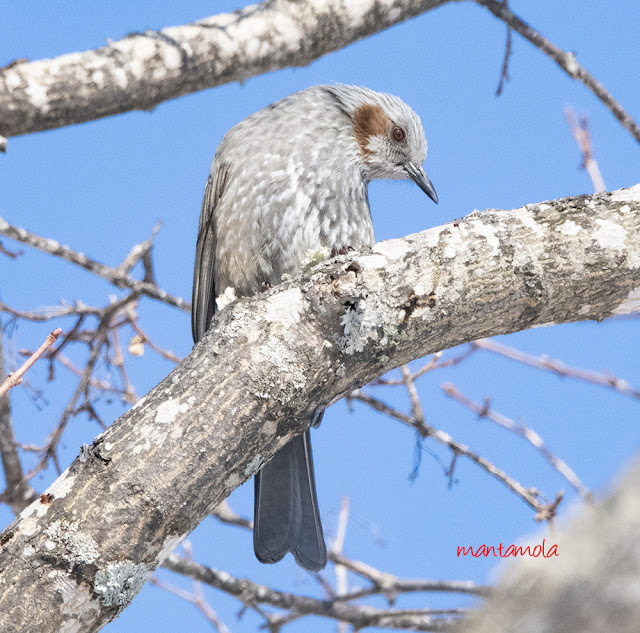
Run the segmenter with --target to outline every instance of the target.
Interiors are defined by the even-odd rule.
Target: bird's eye
[[[405,139],[406,135],[404,129],[398,126],[395,126],[392,131],[392,136],[393,140],[397,142],[401,142]]]

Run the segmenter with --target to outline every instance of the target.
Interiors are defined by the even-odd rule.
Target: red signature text
[[[542,543],[534,546],[528,545],[524,547],[513,544],[505,546],[501,543],[497,546],[483,544],[476,547],[470,546],[466,547],[462,546],[457,546],[457,557],[470,555],[477,558],[482,557],[515,557],[522,556],[550,558],[558,555],[556,544],[548,545],[543,538]]]

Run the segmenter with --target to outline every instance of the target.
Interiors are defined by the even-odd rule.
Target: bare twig
[[[394,575],[387,572],[383,572],[366,563],[348,558],[343,554],[330,549],[328,553],[328,559],[336,565],[344,567],[353,573],[372,583],[373,587],[366,589],[360,589],[341,596],[335,596],[336,600],[352,600],[382,593],[391,603],[399,593],[426,592],[434,592],[457,593],[481,596],[489,595],[490,587],[483,585],[479,585],[471,581],[440,581],[420,579],[401,579]],[[249,519],[242,517],[234,512],[225,501],[216,508],[213,515],[221,521],[225,523],[246,529],[252,529],[253,525]]]
[[[337,554],[342,554],[344,548],[344,544],[349,514],[349,499],[346,495],[341,498],[341,505],[336,533],[331,549]],[[335,596],[342,596],[348,594],[348,581],[347,570],[345,566],[335,563],[336,589]],[[348,625],[344,622],[338,622],[336,629],[338,633],[345,633]]]
[[[204,599],[201,595],[197,595],[189,592],[163,581],[155,575],[148,580],[151,584],[172,594],[196,606],[198,609],[215,629],[221,633],[230,633],[230,629],[226,625],[218,616],[212,608]],[[201,584],[194,581],[194,586]]]
[[[439,430],[402,413],[385,404],[380,400],[366,394],[359,389],[350,394],[350,398],[360,401],[383,413],[398,420],[416,430],[425,438],[430,437],[440,444],[449,448],[455,455],[466,457],[475,463],[493,477],[501,481],[504,485],[521,498],[533,509],[537,512],[537,516],[548,511],[550,506],[544,504],[539,501],[540,494],[535,488],[526,488],[497,467],[491,462],[472,451],[466,446],[455,441],[448,433]]]
[[[0,218],[0,234],[30,246],[48,254],[61,258],[105,279],[117,287],[129,288],[130,290],[176,307],[184,311],[190,311],[190,304],[181,298],[171,295],[154,284],[132,278],[127,272],[106,266],[53,240],[44,238],[21,228],[10,225],[4,219]]]
[[[12,422],[9,394],[5,393],[0,399],[0,455],[7,489],[0,496],[0,502],[9,504],[16,516],[36,498],[36,492],[25,478],[17,448],[17,444]],[[0,326],[0,384],[4,382],[5,376],[2,334],[4,334]]]
[[[446,383],[441,386],[445,394],[452,398],[480,417],[488,419],[501,426],[515,433],[529,442],[575,489],[585,499],[591,499],[591,494],[573,470],[561,459],[555,456],[545,445],[541,437],[533,430],[502,415],[491,409],[488,402],[481,404],[473,401],[460,392],[452,383]]]
[[[505,52],[498,86],[496,92],[496,96],[500,96],[502,94],[504,83],[510,80],[508,72],[509,61],[512,54],[512,28],[507,24]],[[508,10],[509,7],[508,0],[503,0],[503,3]]]
[[[5,248],[1,241],[0,243],[0,253],[9,257],[12,259],[15,259],[24,254],[24,251],[20,250],[21,251],[11,251]]]
[[[237,598],[247,605],[267,604],[293,612],[297,618],[303,615],[316,615],[349,623],[357,629],[374,626],[389,627],[421,631],[452,631],[458,621],[459,610],[434,610],[428,609],[408,610],[378,609],[370,606],[349,604],[338,600],[320,600],[305,596],[278,591],[263,585],[259,585],[248,580],[235,578],[228,573],[216,570],[171,554],[165,561],[163,566],[171,570],[217,588]]]
[[[624,128],[628,130],[639,143],[640,141],[640,128],[632,118],[601,83],[592,76],[577,60],[575,54],[566,52],[548,40],[512,12],[505,3],[497,0],[475,0],[475,2],[487,9],[511,28],[517,32],[552,59],[560,68],[572,78],[581,82],[600,100],[618,120]]]
[[[591,180],[596,193],[600,193],[606,190],[604,182],[596,160],[595,160],[592,149],[588,118],[586,115],[577,120],[571,107],[565,107],[564,114],[571,133],[577,143],[582,155],[582,163],[581,167],[587,171]]]
[[[611,388],[620,393],[636,399],[640,399],[640,391],[631,387],[626,381],[608,373],[598,373],[578,368],[571,367],[558,360],[552,359],[545,356],[535,357],[491,339],[478,339],[472,344],[478,347],[524,364],[555,373],[560,376],[573,378],[578,380]]]
[[[62,331],[62,328],[57,328],[47,336],[45,340],[35,353],[15,372],[9,374],[0,386],[0,398],[12,388],[18,385],[22,382],[22,378],[26,372],[47,350],[58,338]]]

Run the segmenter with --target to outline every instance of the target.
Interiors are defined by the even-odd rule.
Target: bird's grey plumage
[[[372,245],[374,239],[367,192],[368,183],[375,178],[411,178],[437,202],[435,191],[422,168],[427,149],[421,122],[417,115],[399,98],[350,85],[316,86],[291,95],[244,119],[227,133],[216,152],[205,191],[200,218],[193,286],[192,329],[195,342],[203,338],[216,308],[215,299],[231,287],[237,297],[258,293],[265,284],[273,286],[298,272],[305,257],[322,249],[359,248]],[[301,566],[315,571],[326,565],[326,552],[317,504],[309,431],[287,443],[256,477],[255,492],[254,549],[259,561],[274,563],[291,551]]]

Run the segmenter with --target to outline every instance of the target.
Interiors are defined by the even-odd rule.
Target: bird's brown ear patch
[[[371,153],[367,148],[370,136],[387,134],[391,122],[385,113],[382,107],[375,105],[365,104],[356,109],[353,117],[355,133],[356,138],[360,146],[361,150],[364,154]]]

